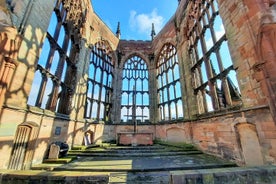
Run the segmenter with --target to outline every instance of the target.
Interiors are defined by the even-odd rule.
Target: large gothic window
[[[122,121],[127,122],[131,122],[135,119],[138,124],[142,122],[147,122],[149,119],[149,97],[148,68],[146,63],[141,57],[137,56],[133,56],[126,61],[124,65],[123,71],[122,88],[121,113],[121,117]]]
[[[67,11],[64,5],[61,1],[57,1],[54,8],[48,29],[47,34],[38,63],[35,74],[34,79],[31,90],[28,100],[28,104],[34,106],[65,114],[68,114],[69,109],[68,106],[68,102],[70,101],[71,95],[73,89],[69,82],[72,78],[66,77],[67,71],[70,70],[73,75],[74,64],[70,56],[72,41],[69,35],[69,31],[66,25],[65,21],[67,17]]]
[[[233,66],[228,47],[224,28],[219,14],[218,5],[216,0],[209,0],[201,1],[193,0],[189,2],[188,7],[190,11],[188,15],[188,29],[189,51],[190,57],[192,64],[191,68],[194,93],[197,97],[198,113],[205,113],[209,111],[218,110],[236,105],[240,103],[240,95],[236,78],[235,68]]]
[[[162,49],[159,56],[157,66],[157,70],[158,90],[159,100],[158,107],[160,111],[160,120],[166,120],[183,119],[183,107],[181,93],[180,77],[178,60],[176,50],[174,46],[170,44],[165,44]]]
[[[114,67],[112,59],[110,55],[110,49],[105,42],[98,42],[91,50],[89,70],[89,74],[87,86],[87,90],[86,109],[85,118],[89,118],[99,120],[108,121],[110,120],[111,100],[112,87],[113,71]]]

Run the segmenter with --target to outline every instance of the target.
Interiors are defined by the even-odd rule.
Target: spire
[[[119,40],[121,35],[120,26],[120,22],[118,22],[116,34],[116,35]]]
[[[153,40],[156,34],[155,32],[154,23],[152,23],[152,29],[151,34],[152,40]]]

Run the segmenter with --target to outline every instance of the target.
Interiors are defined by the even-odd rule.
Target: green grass
[[[42,162],[45,163],[60,164],[65,164],[70,162],[78,158],[75,156],[69,156],[68,154],[68,156],[56,159],[46,159]]]
[[[157,144],[168,146],[170,146],[184,149],[185,150],[197,150],[197,148],[191,144],[183,143],[175,143],[164,141],[159,140],[155,140],[154,143]]]

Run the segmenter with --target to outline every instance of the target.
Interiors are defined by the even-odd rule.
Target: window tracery
[[[134,118],[138,124],[142,122],[147,122],[149,118],[149,84],[148,67],[146,62],[140,57],[135,55],[130,58],[125,62],[123,70],[122,83],[122,89],[121,112],[121,117],[122,121],[127,122],[132,122]]]
[[[107,46],[105,42],[99,42],[93,46],[91,50],[88,81],[87,84],[87,90],[86,107],[85,118],[89,118],[98,120],[109,121],[110,119],[110,115],[112,104],[111,102],[112,88],[113,72],[114,66],[109,47]]]
[[[188,26],[187,34],[189,42],[189,52],[192,65],[191,71],[193,76],[192,81],[194,92],[197,97],[198,111],[201,114],[210,111],[222,109],[237,104],[239,104],[241,99],[235,74],[235,70],[233,66],[231,58],[227,44],[227,40],[221,18],[219,15],[218,5],[216,0],[194,0],[189,3],[188,9],[190,9],[187,22]]]
[[[159,100],[158,107],[160,111],[160,120],[168,120],[179,119],[183,118],[183,112],[181,90],[179,68],[178,60],[177,56],[176,49],[173,45],[169,44],[165,44],[162,49],[159,56],[157,66],[157,70],[158,90]]]
[[[55,4],[54,10],[49,24],[45,41],[43,45],[42,50],[37,66],[34,79],[31,90],[28,100],[28,104],[34,106],[56,112],[64,114],[68,114],[70,110],[69,108],[72,95],[75,74],[76,70],[74,58],[75,54],[70,55],[72,50],[77,51],[74,47],[75,40],[71,36],[69,26],[67,23],[69,9],[65,7],[64,1],[58,0]]]

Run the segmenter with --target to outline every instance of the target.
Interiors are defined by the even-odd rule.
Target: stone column
[[[264,2],[265,6],[263,15],[261,20],[261,24],[258,35],[258,39],[257,43],[259,47],[258,48],[259,61],[254,66],[255,72],[255,76],[261,83],[264,89],[263,90],[269,104],[274,121],[276,124],[276,98],[275,94],[276,88],[276,50],[276,15],[275,17],[276,9],[275,11],[276,5],[274,0],[266,0]],[[263,74],[258,74],[261,72]]]

